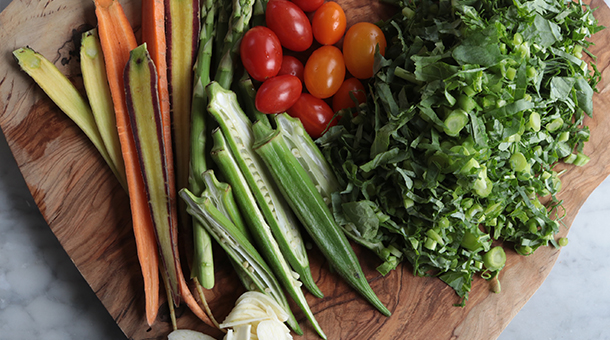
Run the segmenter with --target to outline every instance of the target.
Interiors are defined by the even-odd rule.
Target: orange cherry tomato
[[[316,11],[312,20],[312,29],[314,38],[320,43],[324,45],[332,45],[338,42],[344,35],[346,27],[346,17],[344,12],[340,5],[333,1],[329,1],[321,5]]]
[[[362,84],[360,80],[356,78],[350,78],[345,80],[337,92],[333,97],[332,105],[335,113],[343,109],[348,108],[352,108],[356,107],[360,103],[366,102],[366,97],[365,88]],[[355,102],[349,94],[351,93],[357,101]]]
[[[376,46],[379,45],[380,54],[384,56],[387,43],[384,35],[380,28],[372,23],[362,22],[354,25],[349,29],[344,38],[343,45],[343,50],[346,66],[349,72],[355,77],[361,79],[373,77],[374,57]]]
[[[343,82],[346,73],[344,60],[341,52],[336,46],[323,46],[314,51],[306,62],[304,74],[305,85],[309,93],[318,98],[328,98],[332,96],[336,93]]]
[[[286,111],[290,116],[300,119],[307,133],[314,139],[319,138],[325,131],[329,127],[337,124],[337,118],[334,118],[334,114],[331,108],[322,100],[307,93],[302,93],[293,106]]]

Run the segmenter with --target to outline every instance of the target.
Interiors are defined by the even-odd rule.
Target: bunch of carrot
[[[99,35],[110,89],[125,168],[130,199],[134,233],[145,286],[147,320],[150,325],[154,323],[159,305],[159,270],[165,282],[171,308],[182,299],[195,314],[212,327],[218,326],[212,317],[206,314],[192,295],[183,274],[178,249],[178,213],[175,187],[186,187],[188,178],[190,101],[192,93],[192,70],[199,31],[199,5],[194,1],[189,2],[177,0],[147,0],[142,2],[142,46],[138,47],[134,32],[119,2],[115,0],[95,0],[95,4]],[[152,111],[150,118],[144,115]]]

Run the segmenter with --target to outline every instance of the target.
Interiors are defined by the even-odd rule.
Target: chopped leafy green
[[[344,189],[333,195],[334,216],[351,238],[374,251],[385,262],[377,269],[385,274],[403,260],[410,262],[416,275],[435,275],[452,287],[465,303],[475,273],[485,273],[485,278],[496,278],[504,264],[485,269],[486,255],[498,240],[512,245],[519,254],[528,255],[541,246],[556,243],[553,236],[558,232],[563,210],[556,196],[562,185],[554,166],[562,160],[581,165],[589,159],[581,152],[590,132],[583,123],[585,115],[593,115],[592,97],[600,77],[595,65],[580,58],[590,44],[586,39],[601,29],[588,6],[579,2],[548,0],[517,1],[499,0],[392,0],[403,9],[394,18],[380,24],[388,42],[385,56],[376,55],[376,75],[371,81],[368,102],[355,109],[317,141]]]

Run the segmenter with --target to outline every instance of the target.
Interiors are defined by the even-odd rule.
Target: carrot
[[[160,106],[164,129],[164,135],[165,143],[169,146],[167,149],[168,158],[172,157],[172,142],[169,87],[168,81],[167,62],[167,48],[165,26],[166,22],[165,11],[165,5],[163,0],[144,0],[142,3],[142,41],[146,43],[151,58],[157,69],[158,81],[158,87]],[[205,313],[192,295],[185,281],[181,280],[180,285],[182,297],[187,305],[193,312],[197,316],[203,320],[209,318],[212,323],[210,325],[218,328],[218,324],[209,311]],[[175,201],[176,197],[175,182],[172,181],[170,188],[170,193],[174,195],[170,197],[170,201]],[[166,165],[173,168],[168,173],[174,173],[173,162]]]
[[[144,0],[142,3],[142,41],[147,44],[147,49],[156,68],[158,80],[157,84],[163,130],[163,137],[166,148],[167,158],[173,160],[174,158],[172,135],[172,123],[170,107],[170,98],[168,78],[166,54],[167,49],[165,27],[165,5],[163,0]],[[169,186],[169,199],[172,209],[176,210],[177,198],[177,194],[175,176],[174,162],[167,162],[166,166],[170,177]],[[176,226],[178,223],[176,211],[174,211],[172,224]]]
[[[158,82],[158,87],[160,106],[164,129],[164,140],[168,146],[168,158],[173,159],[173,154],[171,134],[170,98],[168,85],[166,52],[167,48],[165,32],[165,6],[163,0],[143,0],[142,5],[142,41],[147,44],[147,48],[151,58],[157,70]],[[171,168],[169,172],[173,175],[174,171],[173,164],[169,164]],[[175,182],[173,186],[172,192],[175,193]],[[175,201],[176,195],[170,198]]]
[[[188,187],[190,152],[190,124],[193,77],[193,68],[198,48],[200,23],[200,0],[165,0],[165,29],[167,49],[167,74],[169,87],[175,157],[176,184],[178,189]],[[190,220],[186,211],[186,205],[180,200],[179,220],[185,230]]]
[[[128,114],[126,107],[123,79],[123,72],[129,58],[129,52],[137,46],[135,36],[120,4],[113,0],[95,0],[96,14],[98,21],[99,36],[103,51],[107,74],[115,111],[118,135],[124,160],[130,201],[134,234],[136,242],[138,256],[143,276],[146,305],[146,317],[149,325],[153,325],[159,306],[159,259],[157,243],[147,200],[140,167],[138,163],[134,140],[132,134]]]

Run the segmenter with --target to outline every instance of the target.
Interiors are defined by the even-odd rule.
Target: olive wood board
[[[157,320],[151,328],[147,325],[144,312],[143,286],[132,232],[128,197],[95,149],[82,132],[63,114],[25,73],[20,71],[11,54],[14,49],[28,45],[47,57],[83,91],[77,54],[80,34],[96,25],[93,0],[14,0],[0,16],[0,124],[30,191],[47,223],[92,289],[129,339],[164,339],[171,330],[167,303],[163,300]],[[370,252],[354,246],[371,287],[394,315],[386,317],[379,313],[329,269],[325,260],[315,251],[310,252],[313,277],[326,297],[320,299],[306,293],[310,306],[329,339],[495,339],[544,281],[558,257],[559,249],[544,246],[526,258],[507,248],[507,265],[501,272],[502,293],[491,293],[487,280],[475,277],[469,299],[463,308],[452,306],[459,301],[452,289],[436,278],[412,276],[412,267],[405,263],[383,278],[375,269],[379,262]],[[559,196],[564,202],[566,216],[560,235],[566,235],[569,227],[587,197],[610,173],[610,116],[605,115],[610,108],[608,67],[610,62],[610,31],[605,30],[592,37],[595,44],[590,50],[597,58],[597,64],[603,78],[594,97],[594,115],[585,121],[591,130],[591,138],[584,148],[592,160],[584,167],[567,167],[569,171],[563,175],[563,189]],[[222,322],[243,289],[224,254],[216,247],[217,282],[214,289],[204,293],[216,318]],[[397,10],[373,0],[337,0],[345,10],[349,24],[360,21],[373,21],[390,15]],[[219,338],[223,334],[201,323],[184,305],[176,309],[178,327],[205,331]],[[139,31],[140,1],[121,1],[137,35]],[[610,11],[602,0],[592,0],[595,15],[602,24],[610,24]],[[297,339],[318,339],[302,313],[294,307],[295,314],[305,333]]]

